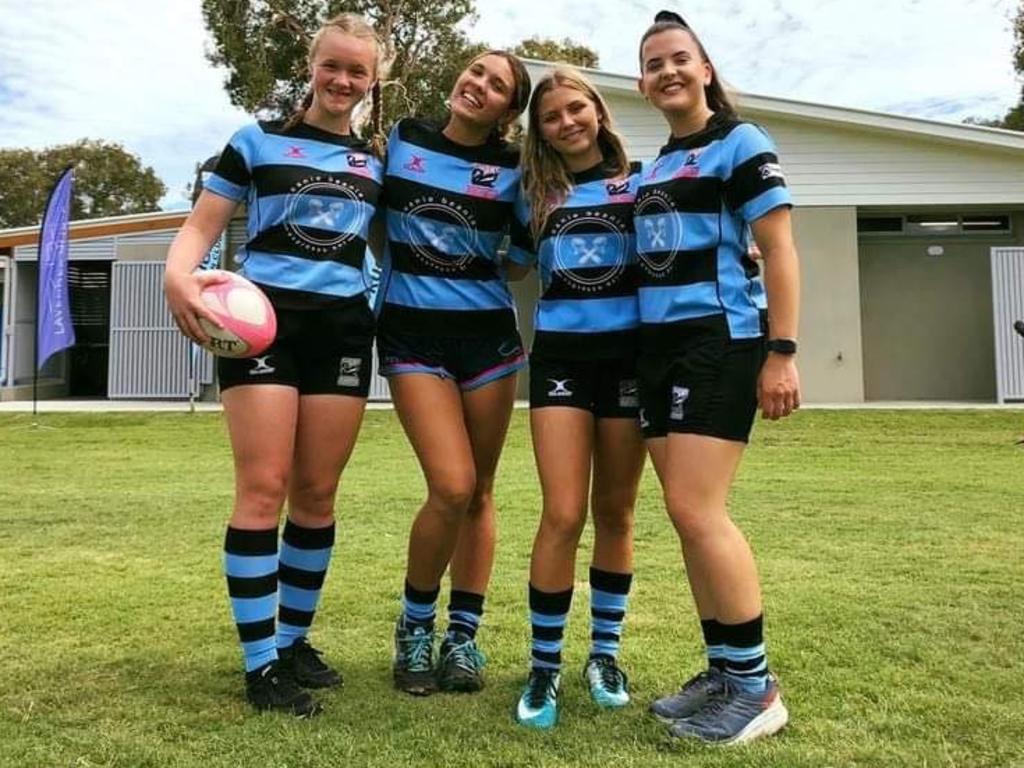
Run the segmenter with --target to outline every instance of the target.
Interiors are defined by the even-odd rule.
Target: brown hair
[[[530,98],[531,78],[523,62],[515,55],[507,51],[499,49],[489,49],[475,56],[467,63],[463,70],[467,69],[481,59],[487,56],[497,56],[504,59],[509,65],[513,78],[513,88],[510,100],[509,109],[520,115],[526,108]],[[517,122],[513,119],[504,124],[497,125],[488,139],[496,141],[508,141],[514,136]]]
[[[708,64],[712,72],[711,82],[703,88],[707,105],[715,114],[725,118],[735,119],[738,115],[735,104],[718,75],[717,69],[711,61],[700,39],[688,24],[678,14],[662,11],[655,17],[655,21],[644,33],[639,44],[639,62],[642,77],[644,64],[643,55],[644,45],[649,38],[662,32],[676,29],[687,33],[695,43],[703,62]]]
[[[373,74],[374,84],[370,91],[371,107],[371,115],[370,119],[372,136],[371,142],[379,155],[383,151],[383,137],[381,131],[381,97],[380,78],[384,76],[384,47],[374,29],[362,16],[351,13],[341,13],[326,21],[311,38],[307,54],[307,64],[311,70],[320,42],[329,31],[335,30],[359,39],[372,41],[376,50],[375,65]],[[283,130],[290,130],[302,122],[308,109],[312,106],[313,96],[312,90],[308,90],[297,108],[287,120]]]
[[[573,185],[572,175],[561,155],[542,138],[540,123],[540,105],[543,96],[557,87],[568,87],[580,92],[593,103],[598,113],[599,123],[597,141],[606,165],[617,175],[625,176],[629,170],[629,162],[621,136],[615,130],[607,104],[596,88],[576,69],[566,65],[559,65],[542,77],[534,89],[529,105],[528,126],[522,154],[522,183],[525,196],[530,206],[530,227],[534,240],[538,240],[553,209],[564,201]]]

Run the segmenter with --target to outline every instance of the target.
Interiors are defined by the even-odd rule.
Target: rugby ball
[[[214,355],[231,358],[245,358],[259,355],[267,349],[276,337],[277,323],[274,309],[265,294],[255,285],[243,277],[232,272],[211,270],[209,273],[228,277],[224,281],[208,285],[201,291],[201,298],[209,310],[216,316],[223,328],[217,328],[204,318],[199,318],[199,322],[211,341],[203,346]]]

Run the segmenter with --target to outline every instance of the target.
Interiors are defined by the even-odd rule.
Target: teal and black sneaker
[[[626,706],[630,701],[627,676],[618,666],[615,660],[608,656],[597,656],[589,659],[584,669],[583,676],[589,688],[591,697],[596,704],[605,709],[614,709]]]
[[[436,692],[437,688],[433,660],[434,629],[419,625],[407,626],[401,617],[396,625],[395,636],[395,652],[393,664],[393,679],[396,688],[413,695],[425,696]]]
[[[761,692],[745,691],[725,675],[724,691],[712,697],[707,704],[690,717],[675,721],[669,729],[671,735],[680,738],[691,738],[714,744],[739,744],[776,733],[788,722],[788,712],[781,698],[777,681],[770,676],[765,690]]]
[[[288,670],[299,685],[305,688],[319,688],[340,687],[344,684],[340,674],[321,660],[322,652],[311,645],[306,638],[301,637],[296,639],[290,647],[278,649],[279,660],[282,667]]]
[[[516,719],[523,726],[540,729],[549,729],[554,727],[558,720],[557,697],[560,684],[560,674],[557,670],[545,669],[532,669],[526,687],[517,704]]]
[[[657,699],[651,703],[650,710],[658,719],[670,724],[677,720],[692,716],[708,703],[710,699],[724,692],[725,688],[725,677],[723,672],[714,666],[692,677],[682,685],[680,690]]]
[[[475,692],[481,690],[484,686],[482,671],[487,659],[478,648],[474,639],[463,633],[457,632],[449,632],[442,641],[437,670],[437,682],[440,690],[450,692]]]

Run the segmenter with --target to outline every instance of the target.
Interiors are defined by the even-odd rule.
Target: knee
[[[307,478],[293,483],[289,495],[289,503],[290,511],[297,512],[306,517],[317,518],[329,518],[333,516],[335,498],[337,487],[337,479],[326,480]]]
[[[577,544],[582,534],[586,518],[585,507],[581,505],[569,504],[559,504],[555,505],[545,505],[541,526],[542,534],[545,538],[564,544]]]
[[[468,519],[477,519],[493,513],[493,478],[489,478],[483,481],[478,480],[474,487],[473,492],[466,511]]]
[[[634,519],[634,503],[632,498],[627,498],[617,494],[609,494],[602,497],[595,497],[592,506],[592,511],[596,533],[603,536],[620,538],[630,535],[633,529]]]
[[[474,499],[475,485],[475,476],[471,473],[453,474],[429,483],[428,488],[429,504],[447,518],[454,520],[461,520],[466,514]]]
[[[275,526],[287,494],[288,480],[287,472],[283,471],[276,472],[268,471],[239,479],[236,506],[240,514],[253,521],[258,520],[267,528]]]
[[[727,519],[721,510],[716,510],[694,498],[687,496],[665,493],[665,504],[671,521],[681,540],[685,542],[695,542],[715,534]]]

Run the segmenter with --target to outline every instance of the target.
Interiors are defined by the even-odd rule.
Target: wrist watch
[[[769,339],[767,343],[767,351],[783,355],[795,355],[797,351],[797,343],[795,339],[783,338],[777,338],[773,339]]]

